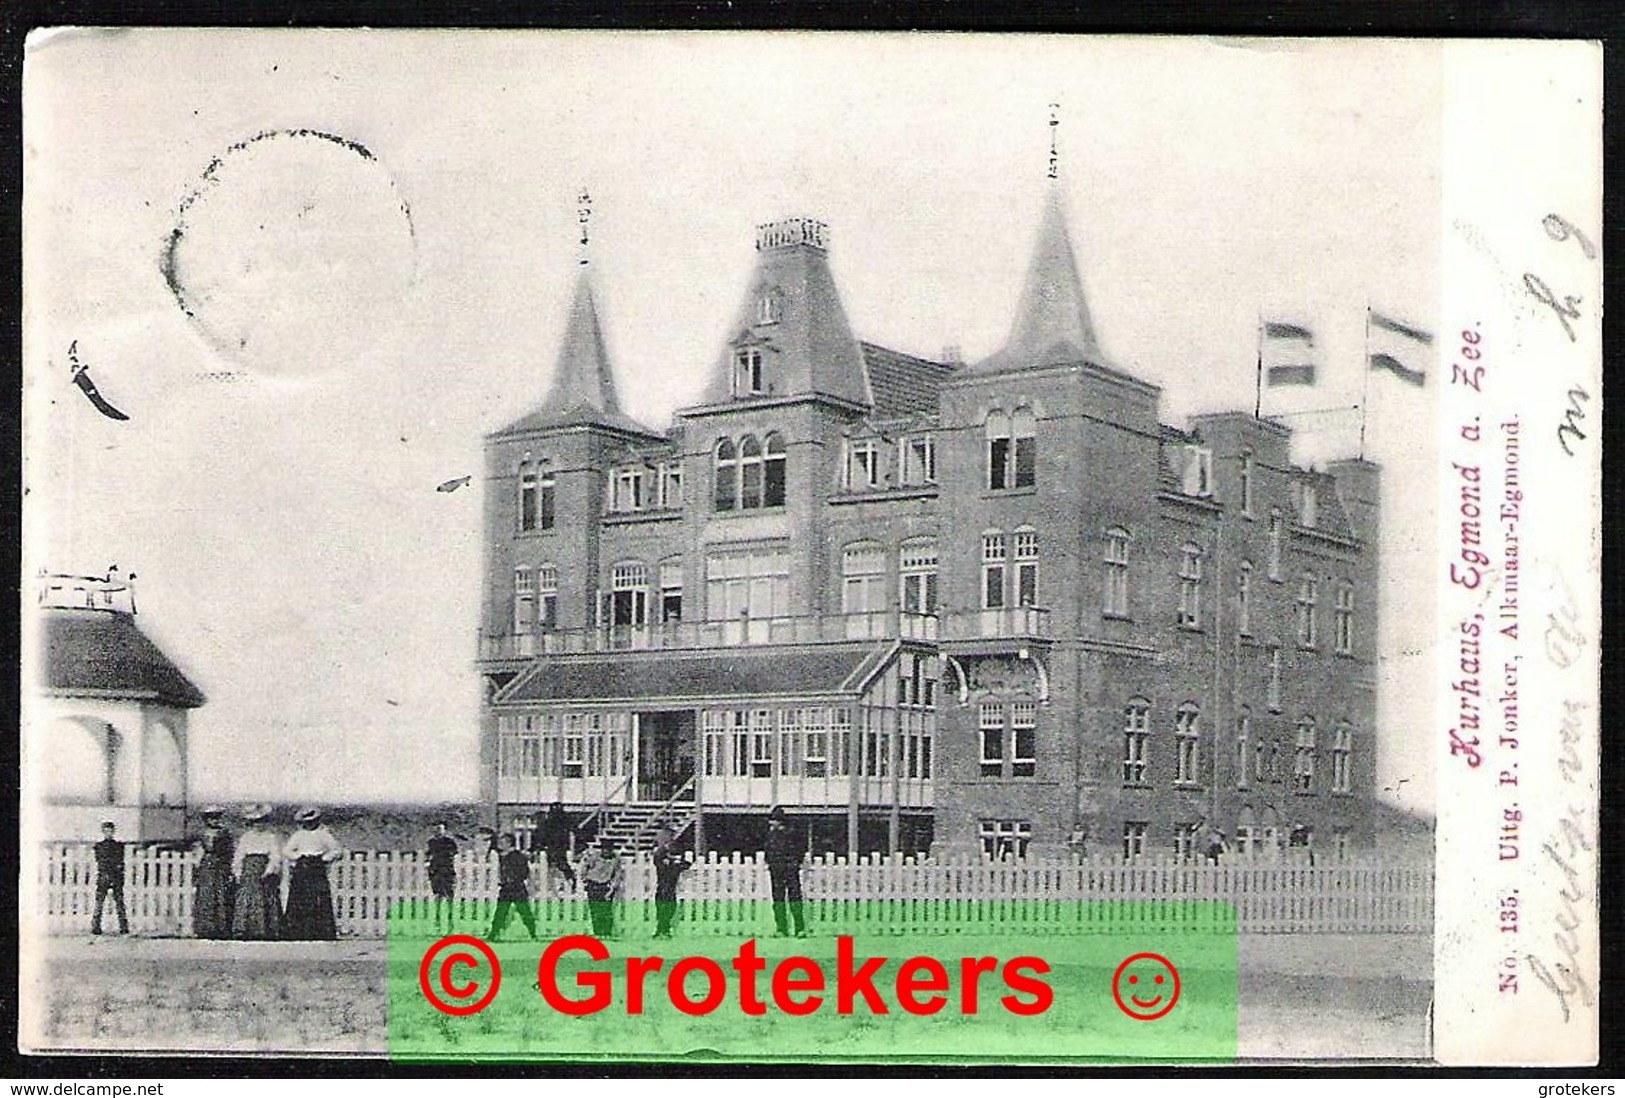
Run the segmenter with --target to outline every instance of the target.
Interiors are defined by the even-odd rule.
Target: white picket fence
[[[1431,867],[1361,859],[1316,865],[1239,862],[1215,865],[1146,860],[1130,864],[1106,860],[988,862],[980,858],[863,857],[810,858],[802,874],[808,922],[824,931],[881,934],[946,933],[991,927],[1010,933],[1076,933],[1141,921],[1164,922],[1179,906],[1159,908],[1146,901],[1226,901],[1235,909],[1235,929],[1242,933],[1414,933],[1432,930],[1434,874]],[[392,909],[403,904],[396,918],[430,919],[426,864],[417,852],[353,852],[331,866],[330,875],[340,935],[382,938]],[[682,878],[679,894],[684,933],[740,935],[771,929],[769,874],[761,859],[712,855],[698,862]],[[132,932],[159,935],[190,934],[195,853],[131,847],[126,853],[126,901]],[[39,876],[39,898],[50,934],[81,934],[87,932],[95,899],[95,861],[90,845],[53,844],[45,849]],[[457,857],[457,919],[469,926],[486,918],[497,891],[496,858],[464,852]],[[654,927],[654,873],[647,857],[629,861],[618,921],[634,936]],[[560,895],[539,858],[532,869],[531,892],[543,928],[582,928],[581,895]],[[109,899],[103,928],[116,926]]]

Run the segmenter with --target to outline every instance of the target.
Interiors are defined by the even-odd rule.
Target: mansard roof
[[[998,373],[1082,362],[1104,364],[1104,355],[1100,347],[1083,288],[1059,192],[1052,188],[1047,195],[1036,243],[1009,336],[1001,350],[969,367],[971,374]]]
[[[577,426],[593,426],[642,435],[659,434],[622,413],[588,272],[584,267],[578,278],[550,389],[540,408],[494,433],[498,436]]]
[[[203,694],[136,625],[132,614],[99,610],[48,610],[43,620],[46,657],[43,667],[45,682],[40,685],[51,694],[154,701],[179,708],[197,708],[206,702]]]
[[[874,405],[863,353],[847,318],[827,257],[827,226],[811,219],[795,218],[758,227],[757,242],[758,260],[726,344],[716,360],[703,402],[709,406],[734,400],[734,355],[743,347],[759,348],[767,359],[774,386],[766,395],[774,398],[819,396],[862,407]]]

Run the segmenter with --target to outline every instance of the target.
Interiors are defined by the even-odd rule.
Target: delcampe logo
[[[491,941],[495,904],[463,903],[453,933],[430,927],[417,905],[399,904],[389,919],[388,1035],[391,1058],[411,1062],[481,1059],[572,1061],[665,1060],[843,1062],[1214,1062],[1234,1059],[1237,1039],[1237,932],[1233,905],[1206,901],[983,901],[946,903],[928,932],[890,933],[889,926],[921,926],[920,918],[888,918],[887,907],[930,901],[823,901],[810,905],[805,936],[775,937],[770,904],[739,901],[727,920],[682,926],[675,937],[651,938],[633,904],[617,905],[616,917],[594,924],[585,902],[551,900],[534,905],[536,939]]]

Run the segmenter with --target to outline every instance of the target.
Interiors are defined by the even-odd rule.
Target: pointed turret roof
[[[874,404],[863,354],[847,317],[827,259],[827,225],[810,219],[794,218],[757,227],[758,262],[747,292],[729,332],[729,340],[716,361],[703,401],[707,404],[720,404],[735,399],[735,356],[742,348],[756,348],[763,354],[766,390],[759,395],[771,397],[821,396],[865,407]]]
[[[1084,361],[1105,365],[1079,274],[1059,190],[1052,186],[1046,197],[1037,240],[1009,337],[999,351],[970,367],[970,373],[994,373]]]
[[[587,268],[583,267],[578,277],[564,335],[548,394],[539,409],[496,433],[502,434],[569,426],[600,426],[643,434],[655,433],[627,416],[621,410]]]

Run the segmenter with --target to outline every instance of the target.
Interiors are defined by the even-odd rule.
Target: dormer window
[[[901,482],[905,485],[925,485],[936,483],[935,456],[933,438],[928,434],[905,437],[899,444],[899,454],[902,473]]]
[[[1298,520],[1300,525],[1308,530],[1316,527],[1318,520],[1318,487],[1314,482],[1304,481],[1298,485]]]
[[[879,484],[880,477],[878,441],[872,439],[853,439],[846,442],[847,455],[843,485],[848,490],[863,491],[873,488]]]
[[[734,352],[734,390],[736,396],[760,395],[766,392],[762,352],[757,348],[740,348]]]
[[[1185,459],[1183,483],[1183,491],[1186,496],[1207,497],[1212,495],[1212,451],[1205,446],[1187,445],[1185,449]]]
[[[756,306],[756,324],[761,325],[777,324],[782,316],[782,294],[777,288],[764,291],[757,299]]]

